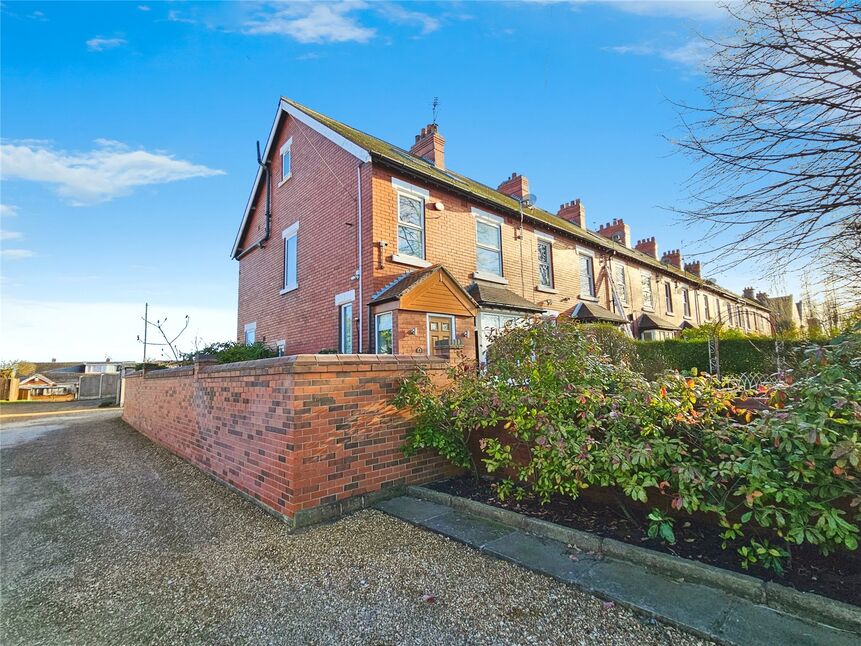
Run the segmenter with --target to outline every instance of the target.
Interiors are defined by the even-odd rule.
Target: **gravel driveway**
[[[699,644],[705,642],[669,627],[652,624],[622,608],[607,608],[598,599],[375,511],[365,511],[291,536],[279,522],[141,436],[112,414],[90,415],[3,425],[2,435],[14,429],[18,440],[2,449],[2,573],[0,640],[3,644],[273,643],[314,644]]]

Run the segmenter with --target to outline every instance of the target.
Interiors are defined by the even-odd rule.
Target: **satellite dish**
[[[537,195],[529,193],[523,197],[522,202],[524,206],[530,207],[534,205],[537,201]]]

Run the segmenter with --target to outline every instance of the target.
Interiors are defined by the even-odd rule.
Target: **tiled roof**
[[[638,330],[676,330],[680,328],[673,323],[653,314],[647,314],[643,313],[638,320]]]
[[[441,267],[441,265],[433,265],[426,268],[402,274],[371,297],[371,304],[375,304],[398,299],[406,293],[412,288]]]
[[[571,318],[585,322],[608,322],[621,324],[628,323],[627,319],[623,316],[609,310],[595,303],[587,302],[580,302],[572,311]]]
[[[378,138],[363,132],[311,109],[283,96],[282,100],[356,145],[368,151],[374,159],[452,190],[467,194],[475,199],[513,214],[519,214],[520,205],[518,201],[490,187],[447,169],[440,169],[424,159]],[[734,299],[762,308],[762,304],[754,300],[747,299],[673,266],[661,262],[649,255],[617,243],[595,232],[582,228],[546,211],[533,207],[524,207],[524,215],[534,221],[541,223],[568,234],[576,239],[662,271],[667,274],[678,276],[690,283],[711,289]]]
[[[465,292],[456,280],[446,268],[440,264],[436,264],[425,268],[403,274],[372,296],[370,303],[375,304],[396,300],[401,298],[415,287],[431,276],[439,272],[445,273],[455,285],[458,285],[461,290]],[[466,292],[468,298],[470,298],[469,292]]]
[[[482,283],[473,283],[466,290],[473,299],[479,304],[486,307],[495,307],[520,311],[533,312],[541,312],[545,311],[534,303],[503,287],[493,286]]]

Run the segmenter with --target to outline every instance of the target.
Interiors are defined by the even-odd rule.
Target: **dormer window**
[[[281,167],[281,178],[280,183],[283,183],[292,176],[292,157],[291,153],[292,143],[292,137],[285,142],[280,151]]]

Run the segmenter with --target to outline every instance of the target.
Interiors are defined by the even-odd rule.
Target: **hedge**
[[[708,342],[673,339],[661,341],[637,341],[636,347],[641,369],[649,378],[665,369],[689,370],[695,367],[701,371],[709,372]],[[719,348],[721,373],[726,375],[753,372],[757,373],[772,374],[778,370],[775,352],[775,341],[766,339],[749,340],[745,339],[721,340]],[[792,367],[801,354],[800,350],[806,343],[801,341],[785,341],[783,357],[784,367]]]

